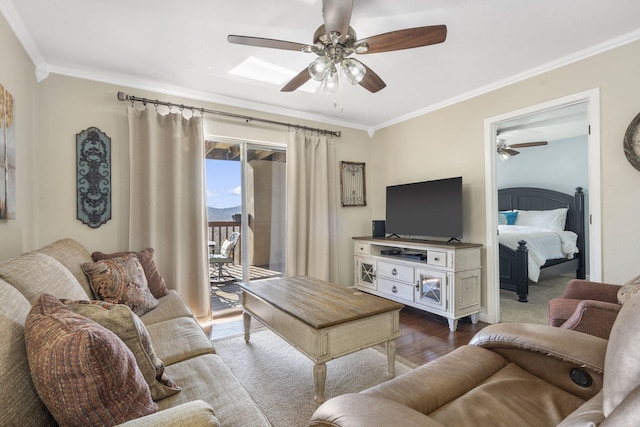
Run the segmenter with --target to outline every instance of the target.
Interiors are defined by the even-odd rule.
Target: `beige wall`
[[[640,233],[640,223],[633,218],[640,208],[640,173],[627,162],[622,147],[624,134],[630,122],[640,111],[640,42],[636,42],[457,104],[378,131],[374,137],[372,167],[381,173],[373,175],[372,213],[375,218],[384,218],[384,186],[391,184],[459,175],[463,175],[465,212],[465,241],[485,243],[485,184],[484,119],[595,88],[600,88],[601,102],[602,233],[602,271],[605,282],[622,283],[640,273],[638,262],[638,237]]]
[[[39,213],[36,208],[37,192],[36,184],[37,178],[34,173],[36,161],[38,154],[35,148],[35,142],[38,137],[37,116],[37,85],[34,65],[0,14],[0,82],[13,96],[15,100],[16,152],[16,220],[0,220],[0,259],[4,259],[22,252],[35,244],[37,237],[36,219]]]

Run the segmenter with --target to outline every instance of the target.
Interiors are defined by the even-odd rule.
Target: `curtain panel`
[[[338,283],[337,226],[336,218],[337,212],[337,169],[334,150],[334,140],[324,135],[315,135],[299,131],[290,131],[287,150],[287,206],[286,273],[287,277],[300,276],[308,276],[322,280]]]
[[[130,196],[129,249],[137,251],[150,246],[155,250],[154,259],[169,288],[177,290],[181,294],[196,316],[201,318],[210,316],[210,301],[205,192],[204,153],[204,134],[202,117],[184,118],[181,113],[160,114],[153,108],[138,110],[128,106],[130,157]]]

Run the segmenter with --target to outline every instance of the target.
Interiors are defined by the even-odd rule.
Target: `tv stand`
[[[459,244],[462,242],[457,238],[451,238],[446,242],[449,243],[455,243]]]
[[[394,237],[399,239],[401,237],[399,236],[398,235],[394,233],[395,234],[391,234],[386,237],[387,238],[392,238]]]
[[[470,316],[473,323],[477,323],[477,316],[481,309],[481,244],[441,242],[398,238],[390,241],[385,238],[354,237],[355,287],[360,290],[410,306],[443,316],[448,320],[450,331],[456,331],[459,318]],[[389,248],[397,248],[399,252],[393,251],[393,255],[387,255]]]

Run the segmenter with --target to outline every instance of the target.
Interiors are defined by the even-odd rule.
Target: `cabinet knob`
[[[434,261],[439,261],[439,257],[434,257]]]
[[[391,272],[393,276],[397,275],[397,269],[395,268],[393,268]]]
[[[394,285],[392,288],[392,292],[394,293],[398,293],[396,292],[398,291],[396,286]]]

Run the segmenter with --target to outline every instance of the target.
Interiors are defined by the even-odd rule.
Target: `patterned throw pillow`
[[[150,292],[144,272],[139,260],[135,255],[125,255],[125,256],[113,258],[92,263],[82,264],[82,268],[89,279],[91,287],[98,299],[115,304],[124,304],[130,307],[133,312],[139,316],[156,307],[160,303]]]
[[[93,321],[72,311],[51,294],[43,294],[34,303],[27,317],[24,331],[27,356],[32,379],[37,393],[60,426],[115,425],[156,412],[158,408],[130,350],[114,333]]]
[[[154,248],[147,248],[138,252],[120,252],[108,254],[97,251],[92,253],[91,256],[94,262],[126,255],[133,254],[137,256],[144,270],[148,285],[151,292],[155,298],[160,298],[168,294],[168,291],[164,279],[160,274],[153,259],[154,252]]]
[[[142,321],[126,305],[109,303],[102,301],[84,301],[60,300],[71,310],[96,322],[113,332],[124,342],[134,355],[138,366],[149,386],[153,400],[156,401],[177,393],[181,390],[164,372],[165,368],[164,363],[156,355],[146,328]]]
[[[640,276],[636,276],[623,285],[619,290],[617,295],[619,304],[623,305],[627,301],[634,295],[637,293],[640,293]]]

